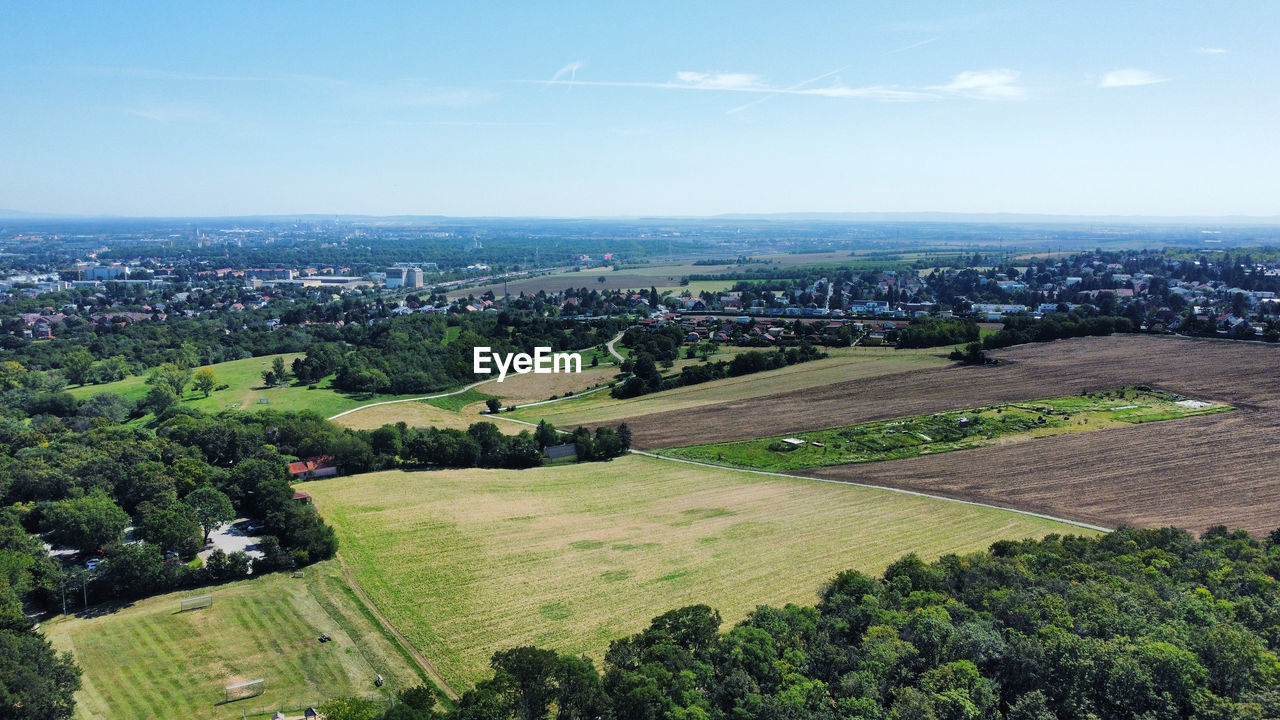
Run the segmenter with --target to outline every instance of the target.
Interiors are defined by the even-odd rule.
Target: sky
[[[13,0],[0,7],[0,208],[46,213],[176,216],[319,213],[478,216],[647,216],[793,212],[996,212],[1107,215],[1280,215],[1280,15],[1273,2],[661,2],[629,3],[343,2],[93,3]]]

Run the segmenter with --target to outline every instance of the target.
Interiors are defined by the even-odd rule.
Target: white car
[[[96,558],[91,558],[85,562],[85,566],[87,570],[93,571],[99,566],[103,559],[94,557]]]

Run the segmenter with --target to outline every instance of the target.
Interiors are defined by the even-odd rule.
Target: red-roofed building
[[[332,457],[327,455],[322,455],[309,458],[288,464],[288,469],[295,479],[310,479],[337,476],[338,472],[337,464]]]

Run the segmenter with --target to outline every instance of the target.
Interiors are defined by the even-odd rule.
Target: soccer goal
[[[206,595],[183,599],[180,600],[180,605],[179,612],[184,612],[190,610],[210,607],[213,603],[213,595]]]
[[[225,687],[225,702],[229,703],[236,701],[258,696],[263,694],[265,690],[265,679],[255,679],[226,686]]]

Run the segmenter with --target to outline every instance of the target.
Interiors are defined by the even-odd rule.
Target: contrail
[[[784,89],[783,93],[798,90],[807,85],[829,77],[847,69],[848,65],[844,66],[801,82]],[[782,93],[774,93],[732,109],[728,111],[728,114],[733,114],[754,106],[758,105],[777,96]]]
[[[570,75],[569,84],[576,82],[576,71],[586,65],[581,61],[573,61],[560,68],[547,83],[544,88],[549,87],[549,85],[558,81],[566,74]]]
[[[935,37],[921,41],[883,53],[883,56],[885,56],[903,52],[919,47],[935,42],[938,38]]]

